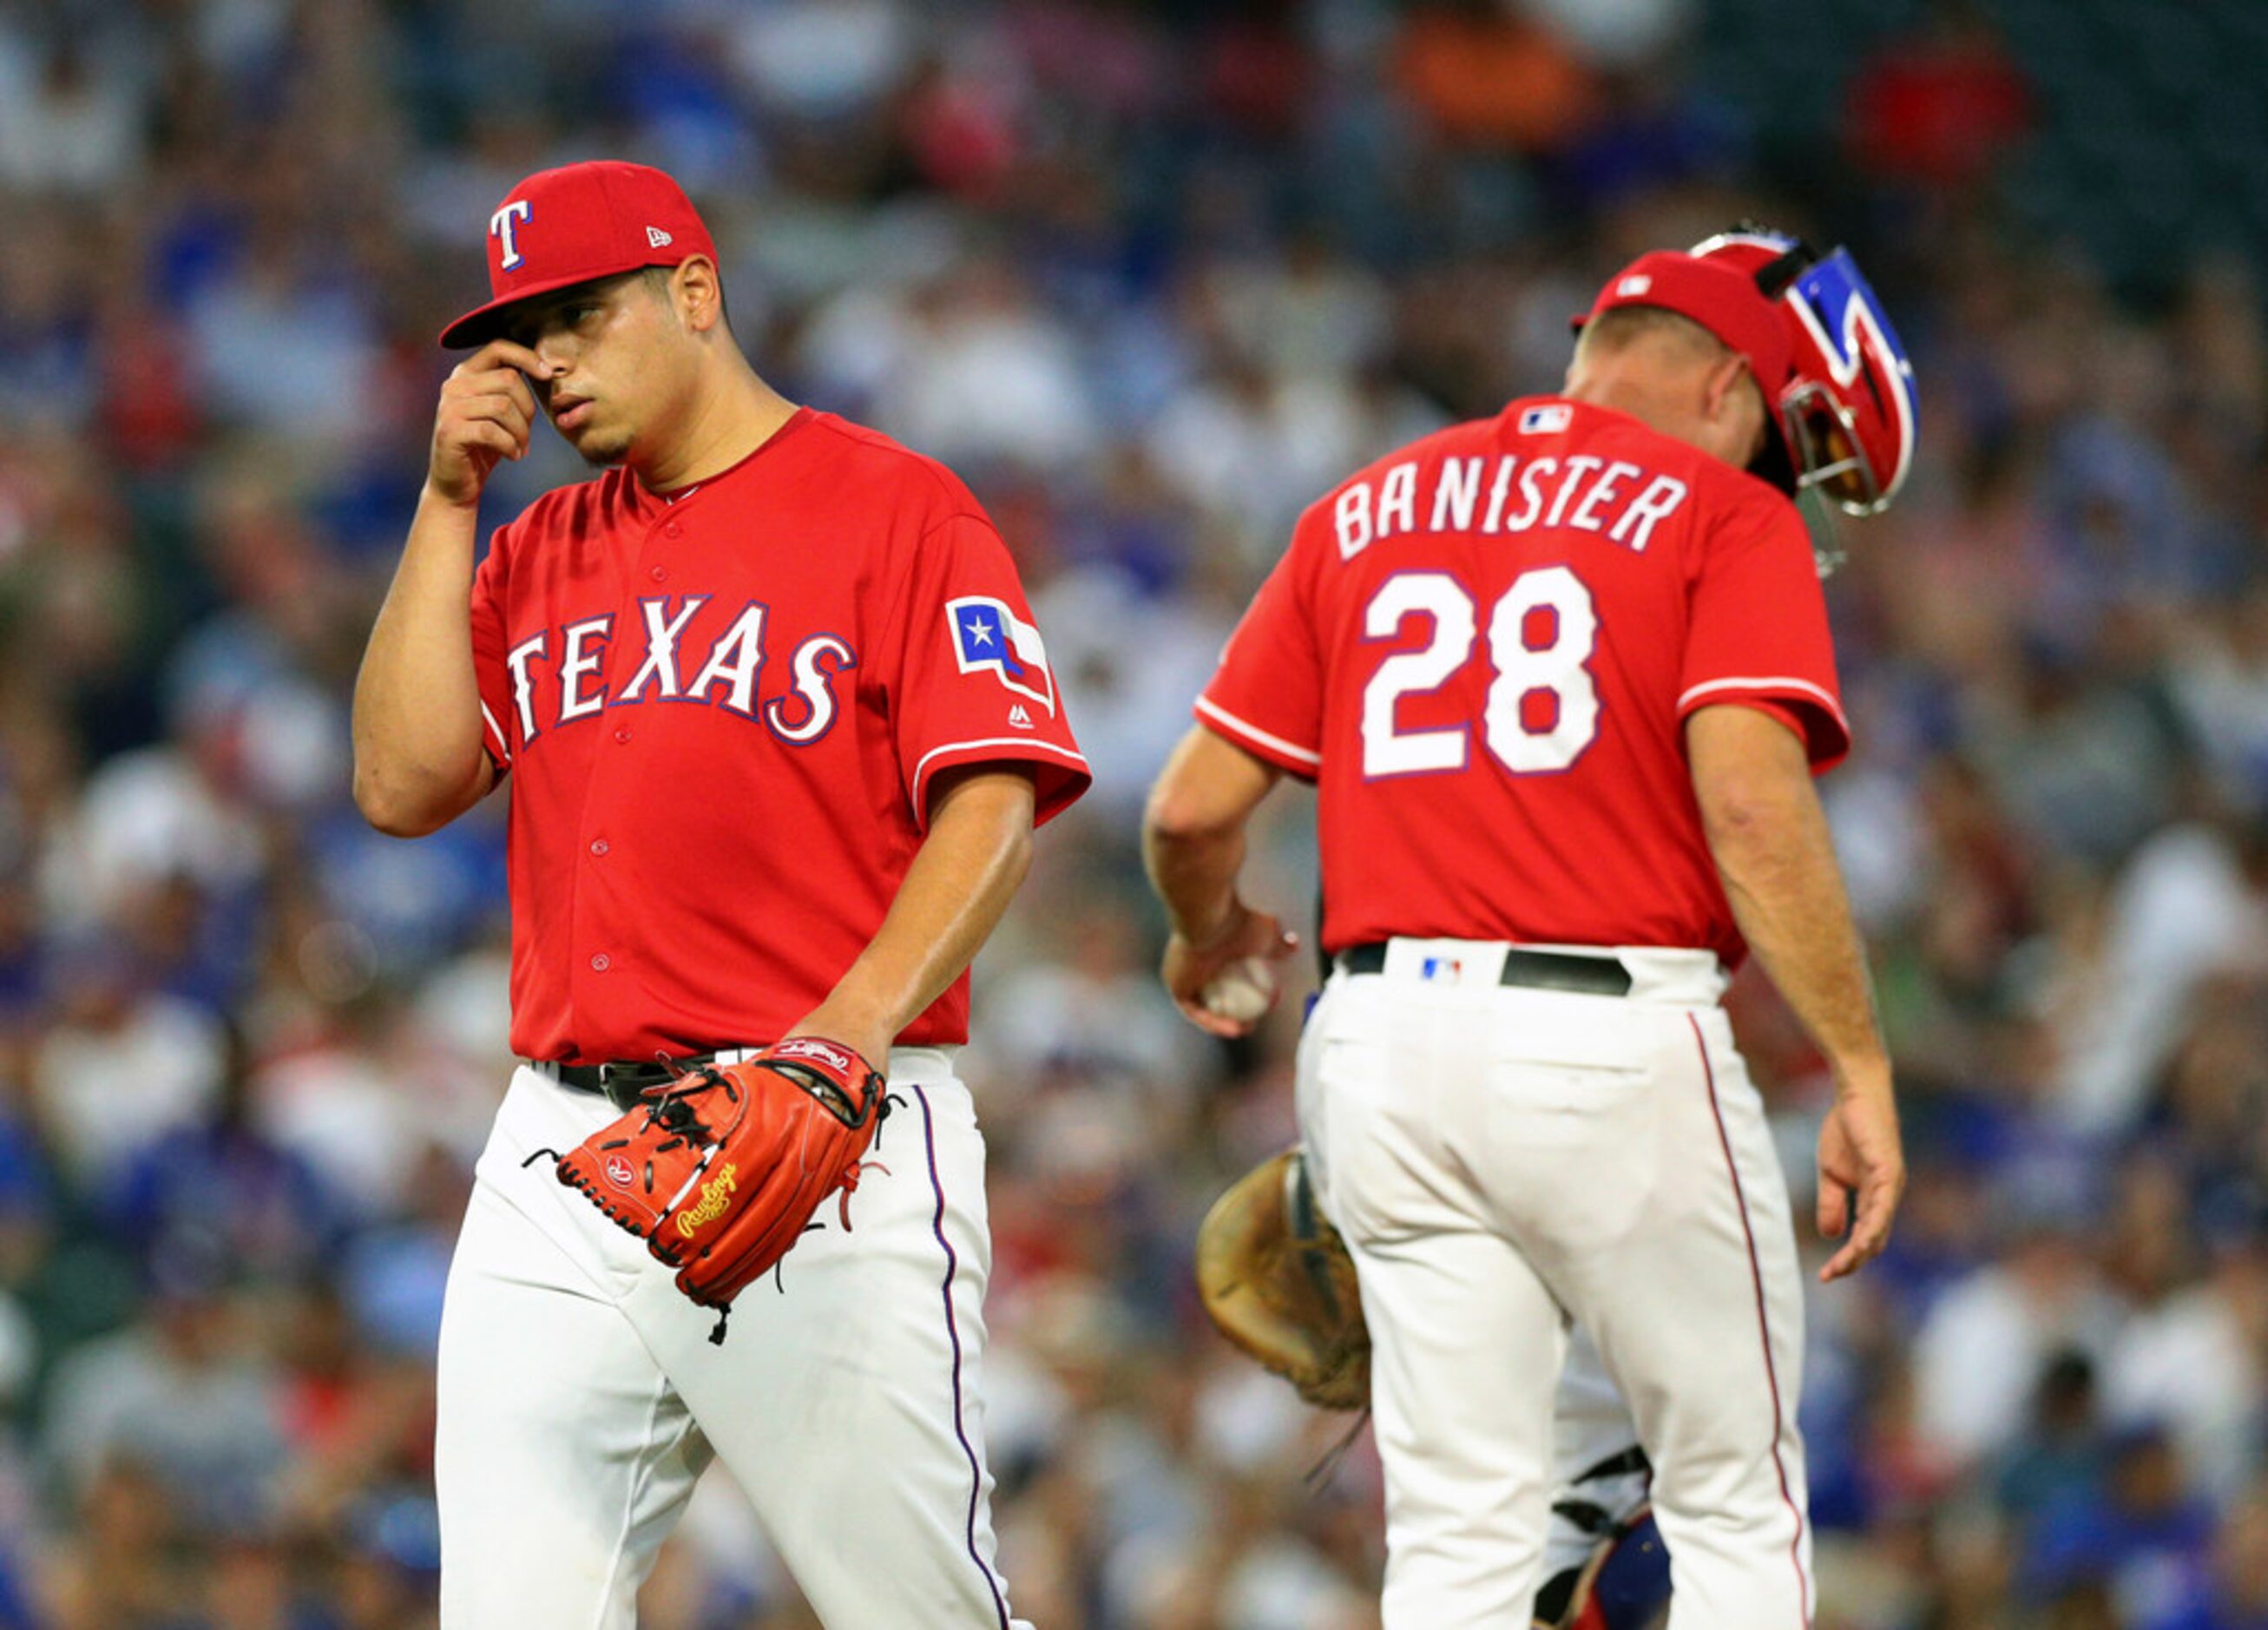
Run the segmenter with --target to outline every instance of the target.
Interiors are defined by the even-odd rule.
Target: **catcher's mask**
[[[1917,431],[1917,402],[1911,363],[1873,290],[1846,248],[1820,255],[1800,239],[1767,228],[1744,225],[1694,246],[1695,257],[1721,262],[1748,273],[1784,313],[1794,358],[1793,376],[1776,404],[1786,432],[1786,449],[1772,446],[1756,472],[1799,497],[1816,493],[1852,515],[1869,515],[1885,509],[1897,494],[1911,468]],[[1775,456],[1793,453],[1794,468],[1768,467]]]

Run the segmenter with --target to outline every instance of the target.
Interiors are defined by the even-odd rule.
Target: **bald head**
[[[1579,336],[1564,393],[1568,398],[1616,409],[1737,468],[1745,469],[1764,448],[1768,423],[1767,403],[1744,358],[1699,323],[1661,307],[1630,306],[1602,312],[1587,322]]]

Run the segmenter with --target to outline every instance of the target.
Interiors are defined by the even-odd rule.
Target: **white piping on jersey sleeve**
[[[1832,695],[1816,683],[1792,676],[1739,676],[1705,682],[1688,689],[1678,699],[1678,711],[1682,715],[1695,700],[1712,693],[1728,690],[1768,693],[1796,693],[1816,701],[1848,734],[1849,726],[1842,709]]]
[[[1300,747],[1265,731],[1230,713],[1204,697],[1199,697],[1194,704],[1200,714],[1233,734],[1241,735],[1252,742],[1306,765],[1320,768],[1322,761],[1320,752]]]
[[[1005,756],[1009,759],[1026,758],[1033,749],[1057,755],[1091,774],[1091,767],[1084,756],[1072,749],[1028,736],[975,739],[943,744],[929,750],[917,763],[909,793],[917,817],[926,820],[921,800],[921,789],[932,761],[942,755],[982,748],[1014,748],[1027,750]]]
[[[497,757],[504,767],[509,768],[512,761],[509,742],[492,712],[483,699],[481,704],[481,711],[490,737],[496,748]]]

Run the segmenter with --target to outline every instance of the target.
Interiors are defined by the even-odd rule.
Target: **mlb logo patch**
[[[1553,434],[1564,431],[1571,422],[1572,410],[1563,403],[1526,409],[1521,415],[1517,427],[1522,434]]]
[[[1461,959],[1428,955],[1423,959],[1420,970],[1420,978],[1429,981],[1455,981],[1462,978],[1463,970]]]
[[[949,601],[946,608],[959,671],[964,674],[990,670],[1009,690],[1040,703],[1052,714],[1057,707],[1054,684],[1040,632],[1035,625],[1019,619],[1004,601],[990,597],[969,596]]]

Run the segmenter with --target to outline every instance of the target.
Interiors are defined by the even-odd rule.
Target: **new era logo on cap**
[[[529,297],[654,265],[673,266],[695,254],[716,259],[714,242],[686,195],[666,173],[648,166],[608,160],[572,165],[530,175],[512,190],[487,222],[490,300],[452,323],[440,338],[445,347],[478,345],[501,330],[506,307]]]
[[[1648,292],[1652,289],[1653,278],[1648,275],[1633,275],[1623,278],[1616,284],[1616,295],[1620,298],[1634,298]]]

